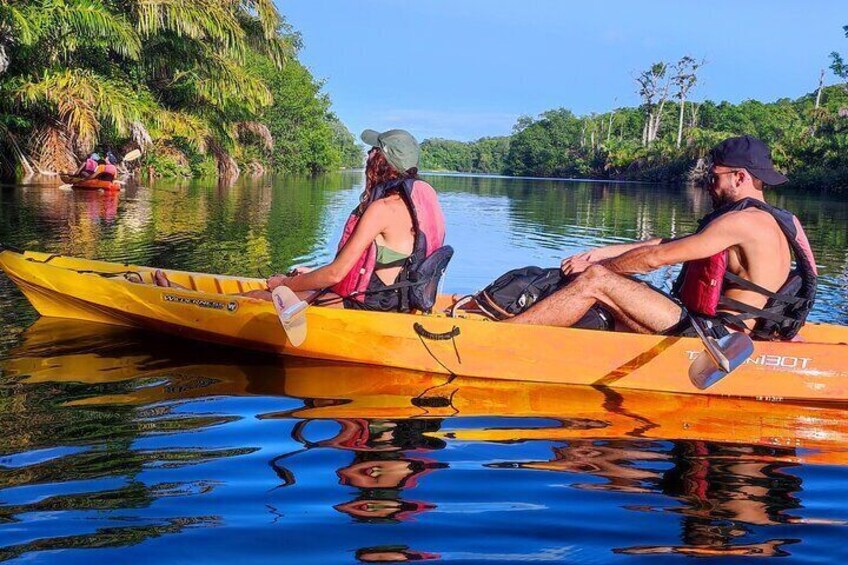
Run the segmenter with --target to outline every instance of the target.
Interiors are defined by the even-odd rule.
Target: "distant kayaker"
[[[445,222],[436,193],[430,185],[417,177],[420,152],[418,143],[410,133],[396,129],[380,133],[373,130],[365,130],[360,138],[372,147],[367,156],[365,189],[360,198],[360,202],[348,218],[335,258],[330,264],[314,269],[300,266],[287,274],[274,275],[267,280],[267,290],[248,292],[247,296],[271,300],[270,292],[279,286],[286,286],[305,299],[314,299],[319,295],[318,305],[381,311],[405,311],[409,309],[402,295],[409,287],[391,288],[396,283],[403,283],[407,272],[444,244]],[[162,270],[154,273],[154,282],[161,286],[171,286]]]
[[[88,156],[77,171],[73,175],[74,177],[78,177],[82,179],[86,179],[92,176],[95,172],[101,159],[100,155],[95,152],[88,155]]]
[[[561,266],[564,275],[578,275],[571,283],[507,322],[570,327],[598,302],[613,313],[619,328],[633,332],[689,336],[695,336],[689,315],[697,317],[713,337],[727,335],[729,328],[748,332],[760,339],[789,339],[795,336],[805,320],[815,298],[816,266],[808,241],[798,220],[790,213],[768,205],[764,197],[764,187],[784,184],[788,179],[775,170],[768,146],[751,135],[726,139],[714,148],[707,183],[715,211],[702,219],[695,234],[671,240],[658,238],[631,244],[612,245],[577,254],[563,260]],[[663,293],[629,276],[649,272],[661,267],[680,263],[685,264],[671,294]],[[790,273],[793,253],[798,267]]]
[[[118,159],[110,150],[106,155],[105,158],[99,159],[98,164],[92,175],[95,180],[100,180],[110,182],[114,181],[118,173],[117,167]]]

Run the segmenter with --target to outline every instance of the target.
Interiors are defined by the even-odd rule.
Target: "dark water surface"
[[[92,324],[40,319],[6,277],[0,275],[0,536],[0,559],[41,563],[357,563],[426,560],[462,563],[593,563],[680,560],[691,556],[711,558],[779,557],[797,562],[843,563],[848,557],[848,407],[795,405],[463,379],[373,368],[267,357]],[[68,192],[40,185],[0,186],[0,241],[30,249],[191,270],[256,276],[326,260],[362,186],[359,173],[308,178],[243,179],[232,187],[203,182],[132,187],[117,196]],[[570,253],[599,244],[690,232],[710,204],[698,189],[440,175],[429,179],[440,191],[455,255],[444,290],[463,293],[479,288],[510,267],[554,264]],[[814,314],[816,320],[848,324],[848,203],[817,196],[778,192],[771,201],[796,212],[806,226],[822,272],[821,296]],[[673,269],[650,277],[661,286],[671,282]]]

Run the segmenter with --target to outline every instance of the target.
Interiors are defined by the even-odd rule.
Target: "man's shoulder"
[[[775,222],[774,217],[768,212],[759,208],[752,207],[739,210],[731,211],[721,215],[715,221],[716,224],[722,224],[726,225],[733,224],[737,224],[743,227],[746,226],[755,227],[766,223],[771,224]]]

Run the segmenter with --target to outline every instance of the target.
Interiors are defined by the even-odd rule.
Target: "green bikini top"
[[[398,252],[388,247],[377,245],[376,248],[376,261],[375,268],[401,267],[410,256],[410,254]]]

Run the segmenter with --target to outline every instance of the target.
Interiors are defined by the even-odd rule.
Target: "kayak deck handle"
[[[431,332],[425,329],[421,324],[417,322],[413,324],[413,328],[417,335],[430,340],[441,341],[449,340],[459,336],[461,332],[459,327],[455,326],[448,332],[438,333]]]

